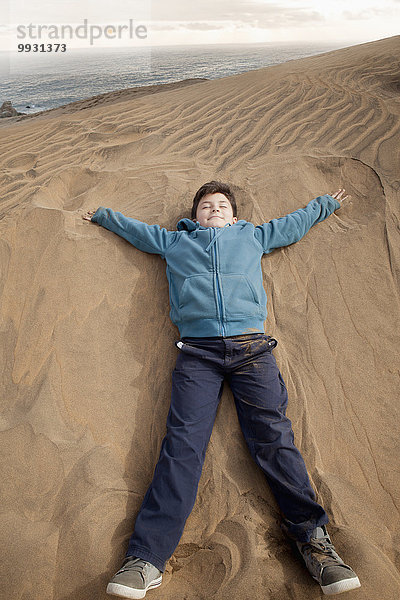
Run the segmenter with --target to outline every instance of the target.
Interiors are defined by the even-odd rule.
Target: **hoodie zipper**
[[[214,254],[215,258],[215,266],[217,286],[217,297],[218,301],[221,320],[222,335],[224,338],[225,334],[225,328],[223,322],[223,312],[222,299],[222,295],[220,287],[219,275],[218,270],[217,252],[216,248],[217,244],[216,242],[213,247]],[[214,237],[216,237],[217,233],[215,228],[211,229],[214,233]]]

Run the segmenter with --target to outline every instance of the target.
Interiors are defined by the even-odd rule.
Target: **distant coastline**
[[[170,83],[164,83],[152,85],[146,85],[108,92],[49,109],[29,114],[21,114],[17,117],[12,117],[17,121],[37,117],[42,115],[56,112],[62,114],[63,111],[69,113],[90,108],[95,105],[110,103],[113,104],[142,96],[179,88],[198,83],[210,80],[203,78],[193,78]]]

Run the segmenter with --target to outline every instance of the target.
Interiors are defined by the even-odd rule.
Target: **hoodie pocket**
[[[217,318],[217,310],[215,301],[214,286],[214,273],[206,273],[204,274],[193,275],[186,278],[179,292],[179,314],[180,320],[191,320],[197,318]]]
[[[253,285],[245,274],[221,274],[222,288],[222,293],[224,301],[226,318],[258,315],[260,311],[260,303]]]

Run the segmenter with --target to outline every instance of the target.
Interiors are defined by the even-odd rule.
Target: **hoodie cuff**
[[[335,210],[341,207],[341,203],[336,199],[331,196],[332,195],[326,194],[324,195],[327,196],[333,202],[335,206]]]
[[[91,221],[93,221],[99,224],[100,225],[102,224],[102,220],[106,217],[106,208],[101,206],[96,210],[95,214],[91,217]]]

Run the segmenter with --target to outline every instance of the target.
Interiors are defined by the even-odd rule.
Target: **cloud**
[[[183,28],[187,29],[204,31],[215,30],[224,29],[226,25],[222,24],[211,23],[201,22],[193,22],[195,23],[190,23],[180,24],[180,27]]]
[[[373,19],[381,17],[397,17],[399,12],[392,7],[388,6],[383,8],[379,7],[372,7],[362,10],[356,12],[354,11],[342,11],[342,17],[346,20],[364,20]],[[400,1],[400,0],[392,0],[395,1]]]
[[[303,24],[313,24],[313,23],[325,21],[325,17],[320,13],[316,11],[299,11],[287,10],[282,13],[279,17],[275,19],[274,23],[279,22],[279,26],[289,25],[296,24],[300,26]]]
[[[288,0],[286,5],[253,0],[210,0],[206,0],[198,4],[185,3],[175,0],[166,3],[159,0],[154,0],[152,4],[152,13],[151,30],[179,30],[186,29],[194,31],[209,31],[222,29],[228,27],[238,29],[242,28],[277,29],[294,26],[303,27],[308,25],[319,24],[327,19],[317,10],[311,10],[306,6],[293,6],[292,0]]]
[[[179,28],[179,24],[175,22],[170,23],[164,22],[160,22],[160,23],[152,21],[149,25],[149,30],[154,31],[175,31]]]
[[[170,21],[200,23],[203,28],[204,23],[231,21],[247,23],[257,21],[262,26],[283,26],[287,24],[291,24],[295,21],[312,23],[324,18],[317,10],[310,10],[307,4],[296,6],[289,0],[284,3],[273,3],[260,0],[218,0],[204,0],[199,3],[182,2],[178,0],[172,0],[168,2],[164,0],[153,0],[151,14],[154,21]]]
[[[398,9],[393,7],[389,7],[380,8],[382,7],[377,8],[373,8],[371,9],[374,16],[392,16],[398,19],[399,15]],[[393,0],[399,2],[400,0]]]
[[[342,16],[347,20],[366,20],[371,18],[372,16],[370,11],[368,10],[364,10],[362,11],[354,12],[348,11],[344,11],[342,12]]]

